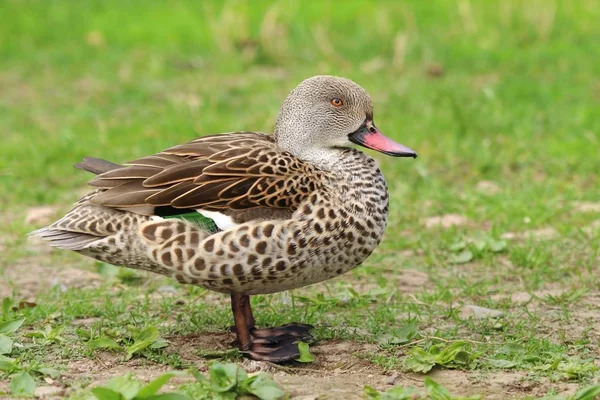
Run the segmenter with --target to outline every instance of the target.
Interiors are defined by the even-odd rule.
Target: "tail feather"
[[[91,157],[85,157],[82,161],[74,165],[74,167],[97,175],[111,171],[122,167],[122,165],[116,164],[99,158]]]
[[[28,236],[37,237],[46,241],[50,245],[54,247],[67,250],[78,251],[82,250],[95,241],[101,239],[100,237],[77,232],[67,231],[51,228],[53,227],[45,227],[29,233]]]

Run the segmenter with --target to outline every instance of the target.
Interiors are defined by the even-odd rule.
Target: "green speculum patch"
[[[215,233],[219,231],[219,229],[215,223],[212,219],[205,217],[201,214],[197,212],[191,212],[187,213],[167,216],[163,218],[176,218],[184,220],[192,223],[198,226],[200,229],[210,231],[208,232]]]

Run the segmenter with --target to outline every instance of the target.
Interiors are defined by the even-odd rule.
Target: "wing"
[[[160,207],[170,207],[178,209],[201,209],[211,211],[244,213],[250,215],[267,211],[292,213],[308,195],[321,186],[323,181],[320,170],[277,148],[271,135],[253,132],[238,132],[203,137],[169,149],[157,154],[129,162],[125,166],[110,170],[95,177],[89,184],[103,190],[90,201],[97,204],[118,209],[150,209]]]

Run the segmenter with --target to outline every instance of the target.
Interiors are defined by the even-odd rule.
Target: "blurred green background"
[[[417,162],[382,160],[392,183],[407,204],[416,203],[422,191],[430,192],[427,197],[461,193],[482,179],[502,180],[512,194],[506,207],[519,200],[547,202],[547,193],[557,191],[568,198],[598,197],[600,102],[600,58],[598,54],[600,3],[596,1],[306,1],[202,1],[5,1],[0,2],[0,60],[0,123],[2,134],[1,182],[4,202],[31,204],[71,200],[67,190],[79,187],[88,177],[70,169],[82,156],[93,155],[122,162],[204,134],[240,130],[270,131],[280,103],[300,80],[316,74],[334,74],[350,77],[368,89],[374,99],[377,122],[384,132],[420,152]],[[443,208],[459,206],[445,203]]]

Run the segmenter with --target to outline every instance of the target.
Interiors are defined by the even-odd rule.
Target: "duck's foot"
[[[268,361],[276,363],[291,361],[297,359],[300,355],[297,343],[302,342],[312,343],[317,340],[310,332],[314,327],[308,324],[295,323],[291,323],[278,327],[257,329],[257,328],[250,329],[250,341],[247,350],[241,350],[252,359],[260,361]]]
[[[231,293],[231,299],[232,309],[234,317],[235,325],[232,330],[236,333],[237,339],[237,343],[239,350],[254,360],[279,363],[296,360],[300,355],[297,342],[314,342],[316,338],[309,332],[313,329],[312,325],[297,323],[291,323],[278,327],[257,329],[254,325],[254,318],[252,314],[248,295],[236,293]]]
[[[283,325],[279,327],[265,328],[260,329],[256,328],[250,330],[250,334],[253,342],[265,344],[275,344],[293,339],[297,341],[307,342],[310,343],[315,341],[314,336],[309,332],[314,328],[312,325],[299,323],[288,323],[290,324]]]
[[[277,327],[265,328],[260,329],[253,326],[249,326],[248,329],[251,337],[254,341],[262,343],[275,343],[288,337],[296,338],[296,340],[311,343],[317,339],[309,332],[315,327],[309,324],[297,323],[294,322]],[[235,326],[231,326],[230,331],[237,334],[237,330]]]
[[[243,352],[251,359],[259,361],[267,361],[275,363],[281,363],[293,361],[300,357],[299,349],[297,343],[301,340],[287,335],[284,339],[280,337],[278,342],[265,343],[261,341],[252,341],[250,344],[249,349]]]
[[[316,341],[315,337],[309,332],[314,328],[312,325],[297,323],[291,323],[279,327],[258,329],[254,329],[250,331],[251,339],[250,347],[246,353],[250,358],[260,361],[268,361],[276,363],[286,362],[296,360],[300,355],[297,343],[302,342],[312,343]]]

